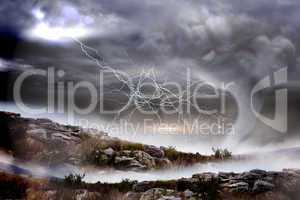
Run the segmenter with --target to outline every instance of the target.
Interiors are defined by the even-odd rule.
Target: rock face
[[[175,196],[178,194],[173,190],[157,188],[153,188],[155,189],[151,189],[143,193],[141,197],[140,196],[140,200],[151,200],[155,199],[160,200],[181,200],[181,198]]]
[[[163,199],[180,199],[185,200],[208,199],[232,199],[237,200],[241,199],[276,200],[298,199],[300,192],[300,170],[285,170],[282,172],[269,172],[261,170],[252,170],[249,172],[239,173],[226,173],[220,172],[219,174],[209,173],[196,174],[189,178],[182,178],[178,180],[168,181],[163,183],[160,181],[146,181],[138,183],[133,186],[134,195],[144,198],[139,198],[139,200],[146,199],[160,200]],[[134,199],[128,198],[125,200],[136,200]]]
[[[165,156],[164,151],[160,148],[158,148],[152,145],[145,145],[144,150],[147,153],[153,157],[158,158],[163,158]]]
[[[115,160],[115,165],[118,169],[127,170],[137,170],[135,171],[146,170],[147,168],[147,167],[136,160],[134,158],[122,156],[123,157],[116,157]]]
[[[2,112],[0,112],[0,122],[1,138],[0,147],[12,153],[16,157],[23,160],[40,162],[44,164],[55,165],[60,165],[64,163],[74,164],[78,164],[78,160],[75,154],[74,154],[76,146],[82,142],[84,135],[88,134],[85,130],[75,126],[60,125],[47,119],[37,119],[23,118],[17,114]],[[99,136],[105,135],[105,133],[99,133]]]
[[[171,167],[171,161],[164,157],[164,151],[154,146],[137,144],[129,144],[125,141],[110,137],[105,133],[92,129],[85,129],[74,126],[61,125],[50,120],[46,119],[37,119],[23,118],[18,114],[4,112],[0,112],[0,130],[2,131],[0,137],[0,148],[5,149],[9,152],[13,152],[13,155],[21,160],[32,161],[53,166],[66,164],[79,165],[87,163],[101,167],[111,167],[123,170],[145,170]],[[92,145],[96,141],[100,143],[94,146],[89,144],[84,148],[81,146],[90,138]],[[126,147],[131,145],[130,150],[123,150],[122,144]],[[80,149],[86,149],[89,154],[82,154]]]
[[[150,169],[155,167],[155,161],[153,157],[147,153],[143,151],[133,151],[132,153],[134,158],[142,164],[146,166],[149,170],[150,167]]]
[[[253,192],[265,192],[273,190],[275,187],[275,185],[265,181],[259,180],[257,180],[254,184],[253,188]]]
[[[239,193],[244,192],[248,192],[249,190],[249,184],[245,182],[237,182],[239,183],[235,183],[228,186],[229,188],[233,188],[230,190],[233,192],[237,192]]]

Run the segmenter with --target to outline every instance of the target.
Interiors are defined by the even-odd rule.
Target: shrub
[[[65,185],[70,187],[79,186],[84,182],[82,180],[85,176],[85,174],[82,175],[78,174],[68,174],[70,175],[66,176],[65,175],[64,182]]]
[[[144,149],[144,145],[139,143],[125,143],[121,145],[122,150],[136,151],[138,150],[143,151]]]
[[[172,161],[173,161],[177,160],[179,156],[179,152],[175,149],[175,147],[170,146],[164,150],[165,154],[166,157]]]
[[[224,159],[232,157],[232,152],[231,152],[227,149],[226,148],[224,149],[217,148],[216,150],[213,146],[212,150],[214,153],[214,157],[218,159]]]
[[[116,187],[117,190],[121,192],[126,192],[132,190],[133,186],[133,185],[137,183],[137,181],[132,181],[128,179],[123,179],[122,182],[118,183]]]

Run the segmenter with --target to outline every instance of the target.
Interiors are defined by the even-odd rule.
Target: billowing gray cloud
[[[247,96],[254,83],[278,69],[286,66],[294,77],[299,76],[299,55],[298,51],[300,43],[299,29],[300,2],[296,0],[250,0],[246,1],[230,0],[211,1],[207,0],[163,0],[97,0],[32,1],[28,0],[18,6],[16,1],[0,2],[0,9],[4,11],[0,15],[7,16],[6,20],[0,16],[0,26],[8,25],[18,27],[24,40],[19,46],[16,56],[31,65],[38,68],[45,68],[53,66],[66,71],[66,79],[75,80],[87,80],[97,83],[97,72],[100,68],[83,54],[78,44],[71,39],[66,41],[59,33],[62,28],[74,27],[66,36],[75,35],[83,29],[87,30],[87,34],[83,34],[78,37],[81,41],[98,51],[101,59],[114,68],[119,69],[130,74],[137,74],[145,69],[153,68],[159,72],[158,79],[175,80],[181,83],[184,82],[185,69],[190,68],[194,79],[209,81],[213,80],[229,82],[234,81],[239,88],[238,92],[243,92],[242,96]],[[33,32],[38,25],[43,25],[39,32]],[[113,85],[115,81],[111,80],[107,84]],[[58,31],[48,32],[51,28]],[[54,35],[56,41],[52,41]]]

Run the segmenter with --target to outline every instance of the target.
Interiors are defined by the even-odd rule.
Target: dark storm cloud
[[[21,31],[20,30],[33,24],[34,20],[31,15],[31,11],[36,1],[28,0],[14,0],[10,1],[1,1],[0,6],[0,28],[3,29],[3,28],[17,30]]]
[[[1,2],[2,14],[8,16],[5,21],[1,18],[1,24],[7,24],[7,21],[12,21],[12,25],[23,28],[24,32],[40,23],[33,15],[32,10],[38,8],[45,14],[45,18],[40,21],[47,22],[53,26],[69,25],[79,23],[85,24],[87,29],[91,29],[94,34],[81,40],[99,51],[102,57],[114,67],[127,71],[134,71],[152,66],[162,71],[166,71],[171,78],[181,73],[182,69],[188,67],[198,70],[206,71],[221,80],[232,81],[237,75],[242,75],[251,79],[257,79],[264,76],[272,70],[287,65],[292,69],[296,69],[297,62],[299,41],[297,34],[298,27],[299,3],[295,1],[277,1],[261,0],[249,1],[225,0],[212,2],[207,0],[199,1],[194,0],[182,1],[168,0],[162,1],[154,0],[116,0],[112,1],[106,0],[96,0],[86,1],[82,0],[70,1],[22,1],[21,5],[19,1]],[[40,67],[46,67],[53,66],[68,69],[73,76],[82,78],[93,77],[97,68],[90,60],[84,57],[78,45],[47,43],[38,39],[25,44],[21,44],[18,49],[17,55]]]
[[[39,7],[45,14],[45,20],[54,26],[64,24],[88,23],[86,27],[96,33],[90,38],[85,38],[86,42],[98,50],[106,60],[123,66],[132,64],[127,55],[138,65],[143,64],[165,65],[173,60],[187,60],[204,69],[221,70],[235,69],[239,73],[244,71],[245,75],[255,76],[267,71],[272,67],[263,65],[282,65],[287,64],[292,65],[296,62],[293,61],[299,42],[296,33],[299,25],[297,24],[299,5],[298,1],[231,1],[225,0],[213,2],[209,1],[182,1],[168,0],[164,1],[136,0],[123,1],[119,0],[112,1],[104,0],[82,1],[84,0],[68,1],[24,1],[18,6],[18,1],[1,2],[2,14],[8,16],[9,20],[2,20],[0,24],[7,24],[7,21],[13,21],[12,25],[26,29],[38,23],[33,17],[32,10]],[[79,63],[75,56],[61,52],[70,60],[75,60],[72,64]],[[250,70],[255,74],[249,74],[248,65],[254,65],[257,70]],[[267,47],[263,51],[260,46],[260,42],[265,43]],[[287,54],[283,60],[281,54]],[[15,6],[17,11],[13,12]],[[46,55],[51,57],[50,53]]]
[[[299,75],[300,57],[298,53],[300,42],[299,34],[300,3],[296,0],[254,0],[242,1],[236,0],[204,1],[194,0],[113,0],[79,0],[71,1],[63,0],[61,1],[24,1],[17,6],[17,1],[1,2],[0,8],[6,11],[1,12],[0,23],[17,27],[25,33],[39,23],[46,22],[53,26],[84,24],[85,28],[91,30],[92,34],[80,39],[85,43],[99,51],[101,58],[113,67],[129,73],[137,73],[145,69],[153,68],[160,72],[160,76],[169,80],[182,81],[186,67],[192,68],[194,79],[206,79],[210,76],[214,79],[227,82],[234,81],[241,87],[241,91],[249,92],[249,88],[261,78],[277,69],[287,66],[294,76]],[[98,67],[80,51],[80,46],[72,41],[66,42],[56,42],[44,40],[35,34],[33,38],[26,35],[25,41],[20,44],[16,55],[35,67],[44,68],[51,66],[66,70],[67,74],[66,79],[75,80],[89,80],[96,83]],[[45,19],[37,20],[32,13],[33,8],[40,8],[45,15]],[[13,11],[14,6],[17,7],[17,11]],[[108,84],[112,84],[113,80],[109,80]],[[7,16],[6,20],[1,16]]]

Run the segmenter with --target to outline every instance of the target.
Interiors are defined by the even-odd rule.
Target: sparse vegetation
[[[138,150],[143,151],[144,149],[144,145],[139,143],[128,143],[126,142],[122,144],[121,147],[122,150],[136,151]]]
[[[65,176],[64,181],[64,185],[70,187],[80,186],[83,182],[84,181],[82,181],[85,176],[83,173],[83,175],[77,174],[70,174],[67,176]]]
[[[173,164],[177,165],[181,165],[185,166],[194,164],[200,162],[204,162],[210,159],[210,157],[208,156],[204,156],[198,153],[194,154],[195,153],[187,153],[181,152],[176,150],[175,147],[170,146],[170,147],[164,149],[165,155]]]
[[[214,148],[213,146],[212,150],[214,153],[214,157],[217,159],[226,159],[232,157],[232,151],[231,153],[228,149],[224,148],[226,149]]]
[[[137,183],[137,181],[132,181],[128,179],[123,179],[122,182],[119,183],[115,185],[116,187],[114,188],[121,192],[127,192],[131,190],[132,190],[133,186],[133,185]]]
[[[179,152],[174,148],[176,147],[169,146],[168,148],[164,149],[165,155],[165,156],[171,160],[172,161],[177,160],[179,156]]]

